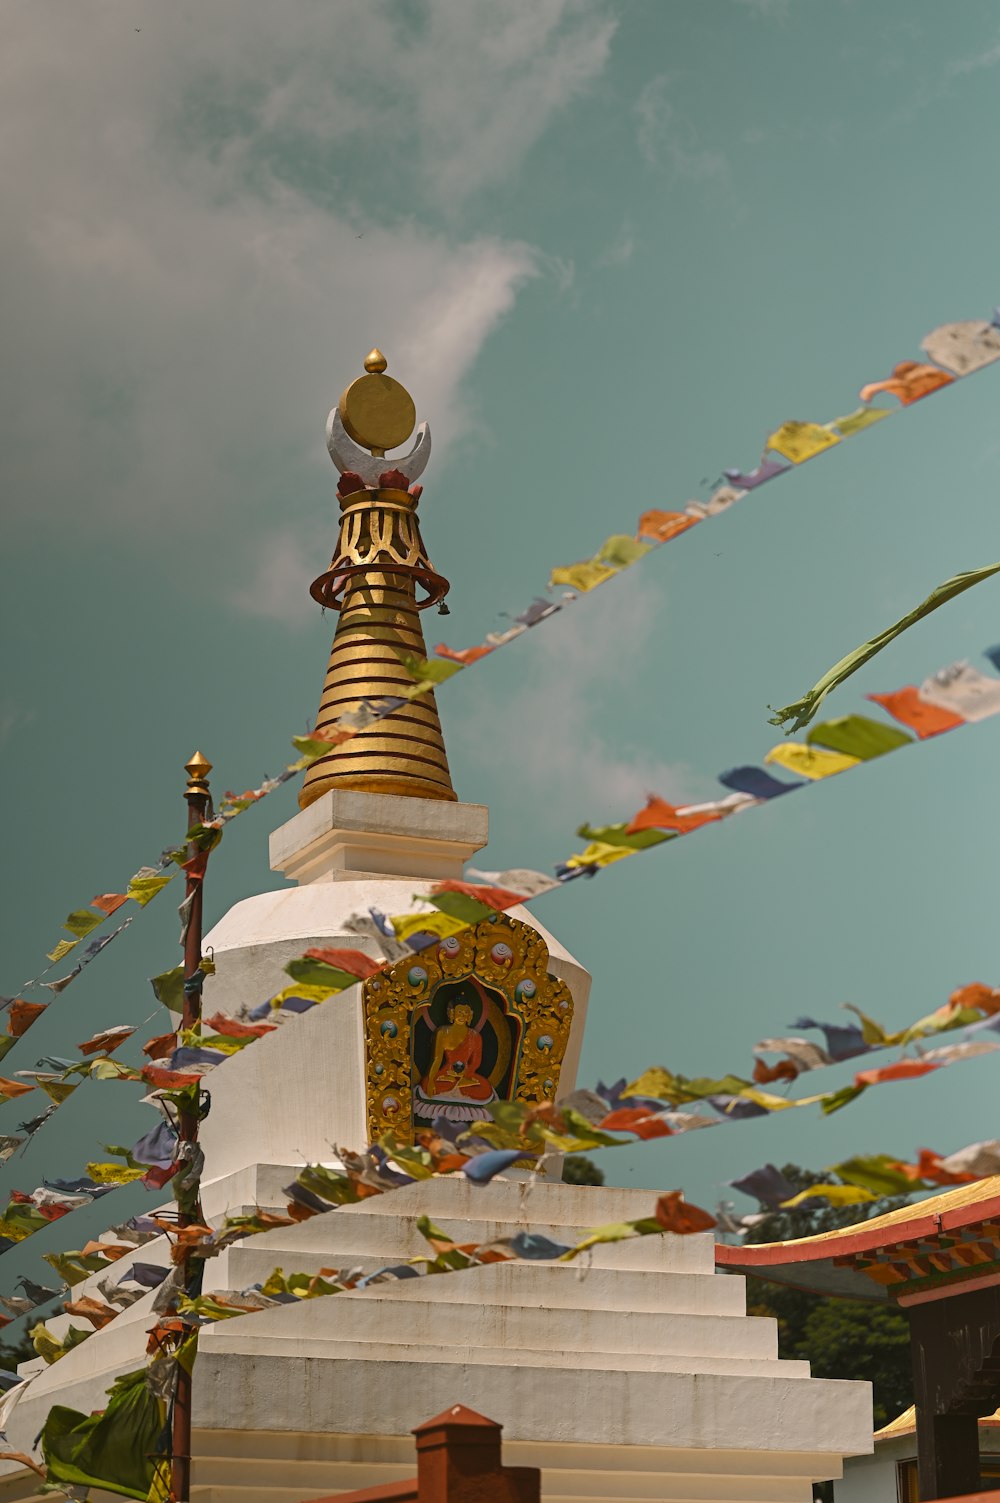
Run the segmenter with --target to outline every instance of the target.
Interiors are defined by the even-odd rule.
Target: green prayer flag
[[[331,993],[343,990],[358,983],[358,977],[322,961],[306,956],[291,960],[285,967],[285,972],[295,981],[303,985],[322,987]]]
[[[836,1173],[846,1184],[860,1186],[879,1197],[888,1195],[909,1194],[916,1188],[915,1182],[898,1168],[891,1156],[884,1154],[856,1156],[831,1167],[831,1172]]]
[[[105,915],[101,913],[95,913],[89,909],[81,909],[68,914],[63,926],[78,938],[83,938],[104,921]],[[48,958],[62,958],[57,956]]]
[[[800,730],[810,723],[822,702],[830,692],[914,624],[967,589],[1000,572],[1000,562],[982,568],[957,574],[936,587],[926,599],[912,611],[874,638],[855,649],[830,668],[802,698],[777,710],[767,723],[785,728],[788,721],[793,721],[789,732]]]
[[[620,568],[628,567],[651,550],[652,544],[639,541],[629,535],[613,535],[606,540],[595,557],[599,562]]]
[[[497,910],[464,893],[450,892],[435,895],[428,900],[438,910],[471,926],[476,924],[485,918],[494,916]]]
[[[853,714],[816,725],[809,731],[806,740],[810,744],[858,758],[863,761],[872,760],[911,742],[913,738],[905,732],[862,715]]]
[[[15,1038],[8,1034],[0,1034],[0,1061],[4,1058],[9,1051],[13,1048],[17,1041]]]
[[[75,1487],[94,1487],[146,1502],[153,1484],[157,1457],[163,1452],[165,1406],[154,1396],[146,1382],[145,1368],[119,1378],[108,1391],[110,1401],[102,1414],[88,1416],[58,1404],[50,1410],[40,1440],[49,1480]]]
[[[819,1104],[824,1115],[830,1115],[848,1105],[868,1088],[863,1085],[856,1085],[852,1084],[825,1094],[819,1098]]]
[[[179,1012],[183,1011],[183,991],[184,969],[183,965],[177,965],[169,970],[149,979],[157,1001],[172,1011]]]
[[[71,1287],[85,1280],[91,1273],[99,1271],[107,1266],[111,1260],[96,1254],[83,1255],[79,1252],[65,1252],[44,1255],[44,1259]]]
[[[292,743],[296,750],[308,761],[314,761],[334,750],[337,743],[331,740],[313,736],[304,735],[292,737]]]
[[[601,827],[594,827],[587,823],[580,826],[576,832],[577,836],[588,841],[636,850],[645,849],[676,837],[676,833],[657,830],[644,830],[629,834],[627,828],[627,821]]]
[[[57,1104],[62,1104],[77,1088],[77,1083],[72,1081],[54,1080],[46,1080],[42,1078],[36,1077],[36,1084]]]
[[[411,653],[396,650],[398,657],[412,677],[417,681],[423,683],[436,684],[444,682],[462,669],[465,665],[440,659],[427,659]]]

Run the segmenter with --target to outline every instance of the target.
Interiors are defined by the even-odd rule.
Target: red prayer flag
[[[432,889],[431,896],[448,893],[455,893],[468,896],[494,909],[502,910],[521,904],[525,901],[525,895],[495,886],[479,885],[451,879],[436,883]]]
[[[907,1059],[903,1059],[887,1066],[859,1072],[854,1076],[854,1084],[858,1086],[867,1086],[920,1077],[942,1067],[937,1063]]]
[[[665,1192],[657,1201],[655,1213],[656,1219],[665,1230],[681,1235],[703,1232],[713,1229],[717,1223],[714,1217],[702,1209],[686,1202],[681,1191]]]
[[[244,1024],[226,1015],[219,1013],[205,1020],[205,1026],[213,1032],[222,1036],[239,1039],[246,1038],[259,1038],[272,1031],[276,1031],[276,1025],[263,1023],[255,1024]]]
[[[631,1108],[618,1108],[606,1116],[598,1125],[599,1129],[614,1131],[629,1131],[642,1140],[648,1140],[672,1135],[672,1129],[649,1107],[633,1107]]]
[[[9,1010],[9,1032],[12,1037],[17,1038],[21,1037],[46,1008],[46,1004],[29,1002],[22,999],[15,999],[11,1004]]]

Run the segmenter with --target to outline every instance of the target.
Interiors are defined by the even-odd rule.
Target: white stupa
[[[595,1249],[585,1267],[508,1261],[441,1277],[393,1282],[205,1326],[194,1376],[193,1496],[205,1503],[291,1503],[412,1476],[412,1426],[458,1402],[503,1423],[505,1462],[541,1467],[546,1503],[682,1503],[810,1503],[812,1481],[840,1476],[843,1457],[872,1450],[870,1384],[813,1380],[805,1362],[778,1360],[775,1321],[746,1316],[743,1278],[716,1274],[711,1235],[659,1235]],[[360,1148],[384,1126],[464,1119],[490,1097],[565,1095],[574,1088],[591,977],[525,909],[514,909],[493,928],[405,963],[388,997],[367,983],[300,1015],[230,1060],[208,1078],[213,1108],[201,1131],[207,1160],[201,1200],[209,1222],[256,1206],[283,1211],[286,1186],[305,1163],[332,1160],[335,1145]],[[271,865],[297,885],[239,902],[206,937],[218,969],[206,986],[205,1011],[239,1015],[289,984],[283,967],[310,948],[351,947],[385,958],[371,913],[405,913],[420,882],[456,877],[487,840],[487,809],[455,800],[432,694],[347,741],[309,769],[299,814],[271,835]],[[371,457],[352,441],[383,451],[403,443],[414,427],[377,351],[331,417],[331,450],[341,472],[342,533],[331,569],[313,587],[314,597],[342,609],[318,724],[411,682],[397,649],[425,654],[416,607],[439,600],[447,586],[430,568],[416,526],[417,477],[430,443],[426,430],[406,460]],[[566,1243],[597,1224],[650,1214],[656,1192],[565,1185],[517,1172],[478,1188],[459,1175],[421,1183],[240,1242],[207,1265],[205,1289],[244,1289],[272,1273],[380,1267],[427,1253],[415,1221],[427,1213],[460,1242],[482,1242],[526,1228]],[[29,1451],[51,1404],[97,1410],[112,1379],[143,1364],[152,1292],[35,1379],[7,1427],[11,1446]],[[435,1003],[463,987],[478,1043],[463,1067],[427,1068]],[[0,1463],[0,1501],[35,1497],[39,1479],[13,1463]],[[167,1264],[170,1252],[162,1238],[136,1252],[137,1260]],[[125,1279],[132,1256],[114,1264],[113,1281]]]

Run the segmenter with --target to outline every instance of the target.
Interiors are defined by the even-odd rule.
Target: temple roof
[[[954,1292],[964,1293],[979,1283],[1000,1281],[1000,1176],[993,1176],[848,1227],[792,1241],[740,1246],[717,1245],[716,1264],[719,1269],[753,1274],[764,1279],[835,1297],[905,1304]]]

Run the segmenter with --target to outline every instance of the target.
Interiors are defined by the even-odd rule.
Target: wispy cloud
[[[670,74],[663,74],[651,80],[641,89],[634,106],[637,142],[642,155],[651,166],[665,168],[678,177],[693,180],[721,179],[728,174],[728,160],[721,151],[705,145],[693,123],[679,111],[668,95],[673,81]]]
[[[981,53],[972,55],[966,58],[958,60],[950,64],[948,71],[949,75],[954,76],[963,75],[995,67],[1000,65],[1000,40]]]
[[[492,786],[528,798],[549,831],[572,842],[572,833],[583,818],[602,822],[626,817],[642,805],[649,790],[682,798],[701,796],[698,775],[630,743],[625,718],[601,713],[597,707],[611,686],[621,681],[624,643],[646,640],[662,630],[663,592],[630,576],[569,607],[535,630],[529,649],[519,656],[523,677],[513,694],[505,694],[501,716],[485,670],[481,678],[465,680],[465,712],[457,725],[446,711],[449,741],[461,742],[469,759]]]
[[[632,261],[637,245],[635,234],[630,222],[626,221],[603,253],[597,258],[596,265],[600,268],[614,268],[626,266]]]
[[[604,0],[497,0],[484,11],[453,0],[387,8],[356,0],[277,11],[269,0],[177,0],[167,8],[144,0],[109,0],[88,18],[73,1],[55,0],[49,13],[24,12],[17,47],[0,56],[0,166],[6,183],[0,249],[17,292],[4,331],[8,389],[0,414],[10,507],[23,525],[114,530],[119,545],[141,547],[171,568],[197,527],[201,545],[249,583],[228,591],[237,608],[277,612],[280,591],[297,570],[296,545],[275,535],[275,517],[304,534],[330,506],[332,475],[322,441],[326,413],[357,360],[377,341],[434,424],[439,454],[477,419],[461,388],[489,336],[533,277],[567,287],[573,269],[516,240],[463,230],[463,205],[512,177],[555,115],[588,87],[606,63],[614,27]]]

